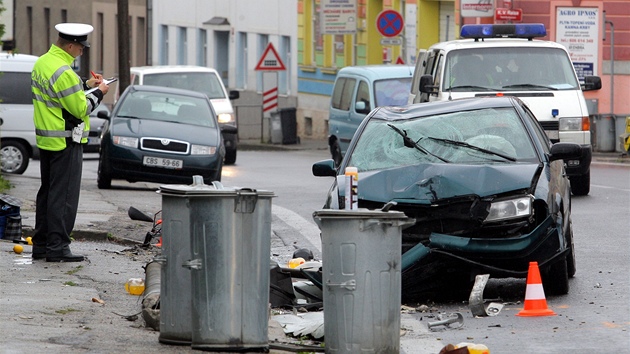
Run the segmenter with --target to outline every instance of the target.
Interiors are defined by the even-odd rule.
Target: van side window
[[[331,103],[332,107],[336,109],[342,110],[349,111],[353,92],[356,80],[349,78],[339,78],[336,83],[333,92]]]
[[[0,103],[5,104],[32,104],[31,79],[31,72],[3,72],[0,76]]]
[[[355,102],[364,102],[365,104],[365,109],[361,110],[362,111],[357,111],[357,113],[369,113],[372,109],[371,110],[371,105],[369,87],[368,83],[364,81],[360,81],[359,84],[358,88]]]

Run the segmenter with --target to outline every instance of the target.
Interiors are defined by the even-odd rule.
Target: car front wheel
[[[583,175],[571,176],[570,179],[571,191],[574,195],[579,196],[588,195],[590,191],[590,171]]]
[[[100,154],[97,175],[97,185],[99,189],[110,189],[112,180],[111,175],[110,169],[106,160],[106,153],[102,152],[104,153]]]
[[[22,142],[10,140],[2,141],[2,146],[0,150],[1,162],[1,170],[3,173],[16,174],[23,174],[28,166],[30,157],[27,149]]]
[[[567,257],[561,259],[550,265],[545,274],[542,278],[543,286],[546,294],[553,295],[566,295],[569,291],[569,279],[567,265]]]
[[[225,150],[224,165],[231,165],[235,164],[237,155],[237,142],[236,135],[228,134],[224,134],[224,142]]]

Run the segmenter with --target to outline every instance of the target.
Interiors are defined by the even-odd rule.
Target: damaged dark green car
[[[415,224],[402,231],[402,299],[406,301],[434,296],[447,284],[466,284],[468,292],[477,274],[488,274],[495,278],[526,278],[530,262],[537,261],[541,270],[545,292],[553,295],[568,294],[569,280],[576,272],[571,215],[570,183],[565,173],[565,160],[575,159],[585,154],[579,144],[567,143],[552,144],[534,116],[523,102],[513,97],[485,97],[419,104],[400,107],[383,107],[373,110],[359,127],[339,168],[330,159],[313,164],[313,175],[336,177],[323,208],[344,209],[344,171],[349,165],[359,170],[358,189],[358,208],[399,210],[415,220]]]

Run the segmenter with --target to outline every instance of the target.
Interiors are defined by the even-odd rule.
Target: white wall
[[[237,32],[248,32],[248,63],[247,88],[253,91],[256,87],[258,76],[254,69],[259,59],[257,50],[258,34],[267,34],[270,40],[278,50],[280,36],[291,36],[291,58],[289,71],[291,75],[290,90],[293,94],[297,93],[297,29],[297,0],[153,0],[152,36],[153,40],[151,53],[155,65],[159,62],[160,55],[159,51],[160,47],[159,38],[161,25],[169,25],[169,64],[176,64],[177,56],[177,27],[188,27],[188,50],[187,57],[190,64],[196,64],[197,57],[196,46],[197,27],[207,29],[208,47],[208,66],[217,66],[213,61],[214,36],[213,31],[218,27],[203,24],[215,16],[227,18],[230,23],[229,27],[220,27],[221,30],[229,29],[230,33],[229,74],[229,81],[228,86],[233,87],[235,83],[236,58],[235,41]]]

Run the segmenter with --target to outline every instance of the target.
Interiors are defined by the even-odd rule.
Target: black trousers
[[[54,151],[40,150],[41,186],[37,194],[36,209],[35,231],[32,240],[34,254],[44,254],[48,257],[62,256],[70,253],[69,246],[71,242],[70,235],[73,229],[76,218],[80,193],[83,157],[82,144],[69,143],[63,151]]]

